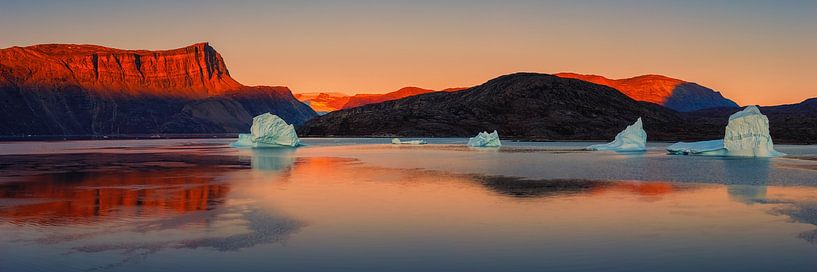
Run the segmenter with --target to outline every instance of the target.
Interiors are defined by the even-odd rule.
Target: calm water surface
[[[647,153],[586,152],[578,150],[589,143],[508,143],[500,149],[475,149],[464,147],[465,139],[434,139],[426,146],[392,146],[389,139],[305,139],[308,146],[296,149],[232,149],[224,139],[195,140],[145,140],[0,143],[0,271],[537,271],[815,271],[817,267],[817,146],[778,146],[789,157],[768,159],[668,156],[662,143],[651,143]]]

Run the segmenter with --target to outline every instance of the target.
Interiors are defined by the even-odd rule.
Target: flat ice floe
[[[236,147],[295,147],[301,145],[293,125],[287,123],[279,117],[270,113],[264,113],[253,118],[253,122],[250,134],[239,134],[239,140],[230,145]]]
[[[627,127],[621,132],[617,134],[612,142],[605,144],[592,145],[585,148],[587,150],[591,150],[598,151],[602,150],[621,151],[646,151],[646,145],[647,135],[643,128],[642,119],[639,117],[635,123]]]
[[[668,152],[674,154],[705,155],[728,156],[757,157],[773,157],[786,155],[783,153],[779,152],[774,149],[772,139],[769,132],[769,127],[768,118],[760,112],[756,106],[748,106],[743,110],[730,116],[728,124],[725,130],[725,136],[723,140],[714,140],[688,143],[680,142],[672,145],[667,148]]]
[[[726,155],[724,144],[724,140],[707,140],[709,141],[689,142],[680,142],[670,145],[667,149],[670,153],[675,154],[683,154],[706,155]]]
[[[498,135],[498,133],[495,129],[493,132],[489,133],[486,131],[480,133],[476,136],[469,139],[467,145],[471,147],[501,147],[501,142]]]
[[[427,144],[427,141],[420,139],[421,140],[416,140],[402,141],[398,138],[393,138],[392,140],[392,144],[401,145],[418,145]]]

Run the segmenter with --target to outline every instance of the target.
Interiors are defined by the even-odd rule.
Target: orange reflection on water
[[[245,195],[263,205],[281,210],[309,222],[323,222],[322,226],[331,226],[336,231],[343,231],[350,235],[371,235],[391,229],[397,223],[409,233],[414,229],[433,229],[437,233],[450,231],[465,232],[472,231],[468,226],[497,221],[520,227],[526,222],[536,225],[546,224],[553,217],[570,217],[569,213],[588,214],[576,218],[595,217],[598,211],[608,209],[613,215],[620,208],[643,201],[642,196],[663,196],[684,191],[692,186],[678,187],[674,184],[663,182],[612,182],[585,180],[531,180],[508,177],[461,174],[428,170],[374,167],[353,159],[317,157],[298,157],[284,175],[254,175],[246,180],[252,181],[234,187],[236,195]],[[236,172],[233,179],[246,178],[245,174]],[[315,224],[312,229],[321,228]]]
[[[116,216],[121,217],[149,217],[197,211],[207,210],[220,203],[229,191],[229,185],[213,182],[213,174],[199,169],[175,170],[151,172],[102,173],[91,173],[35,176],[20,182],[0,185],[0,198],[12,203],[10,207],[0,208],[0,217],[9,218],[14,222],[28,222],[46,224]]]
[[[592,194],[599,194],[611,191],[622,191],[644,196],[657,196],[670,194],[676,191],[678,189],[673,184],[666,182],[646,182],[628,181],[626,182],[617,182],[604,186],[597,187],[592,190]]]

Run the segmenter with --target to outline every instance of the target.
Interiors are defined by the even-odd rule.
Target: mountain
[[[312,93],[300,93],[294,95],[296,99],[308,105],[317,112],[323,114],[341,109],[349,100],[351,96],[341,93],[330,92],[326,93],[322,92],[314,92]]]
[[[299,124],[316,115],[312,109],[296,100],[286,87],[244,86],[232,78],[220,54],[207,43],[200,43],[178,49],[157,51],[116,49],[93,45],[51,44],[0,49],[0,135],[73,135],[183,133],[216,133],[245,131],[249,129],[252,116],[269,111],[284,118],[287,122]]]
[[[437,92],[413,96],[334,112],[312,119],[299,128],[299,133],[306,136],[472,136],[483,130],[497,130],[504,137],[519,137],[558,140],[608,140],[639,117],[644,119],[645,128],[652,139],[680,139],[679,135],[691,135],[696,139],[711,137],[713,133],[684,126],[683,117],[680,113],[655,104],[636,101],[615,89],[581,80],[558,77],[544,74],[519,73],[497,77],[479,86],[456,92]]]
[[[396,91],[383,94],[356,94],[351,96],[340,93],[323,92],[319,93],[308,93],[294,94],[297,99],[309,105],[316,111],[322,113],[326,113],[337,110],[356,107],[369,104],[378,103],[390,100],[394,100],[410,96],[434,92],[436,90],[425,89],[417,87],[405,87]],[[447,88],[439,91],[444,92],[453,92],[466,89],[467,88]]]
[[[610,79],[596,75],[586,75],[571,73],[557,73],[558,77],[578,79],[615,88],[635,100],[649,102],[665,106],[674,110],[682,112],[687,112],[710,108],[728,107],[735,108],[739,107],[736,103],[724,97],[718,92],[695,83],[687,82],[681,80],[659,75],[646,75],[623,79]]]

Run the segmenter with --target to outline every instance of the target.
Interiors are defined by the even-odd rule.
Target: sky
[[[773,105],[798,102],[817,95],[813,78],[817,73],[817,1],[694,0],[688,1],[586,1],[460,1],[359,1],[243,1],[183,0],[179,1],[37,0],[0,0],[0,48],[47,43],[95,44],[126,49],[170,49],[207,41],[222,54],[233,77],[245,85],[284,85],[296,92],[384,93],[409,85],[437,89],[477,85],[500,75],[523,71],[547,73],[572,72],[603,75],[612,78],[625,78],[645,74],[661,74],[711,87],[740,104]]]

